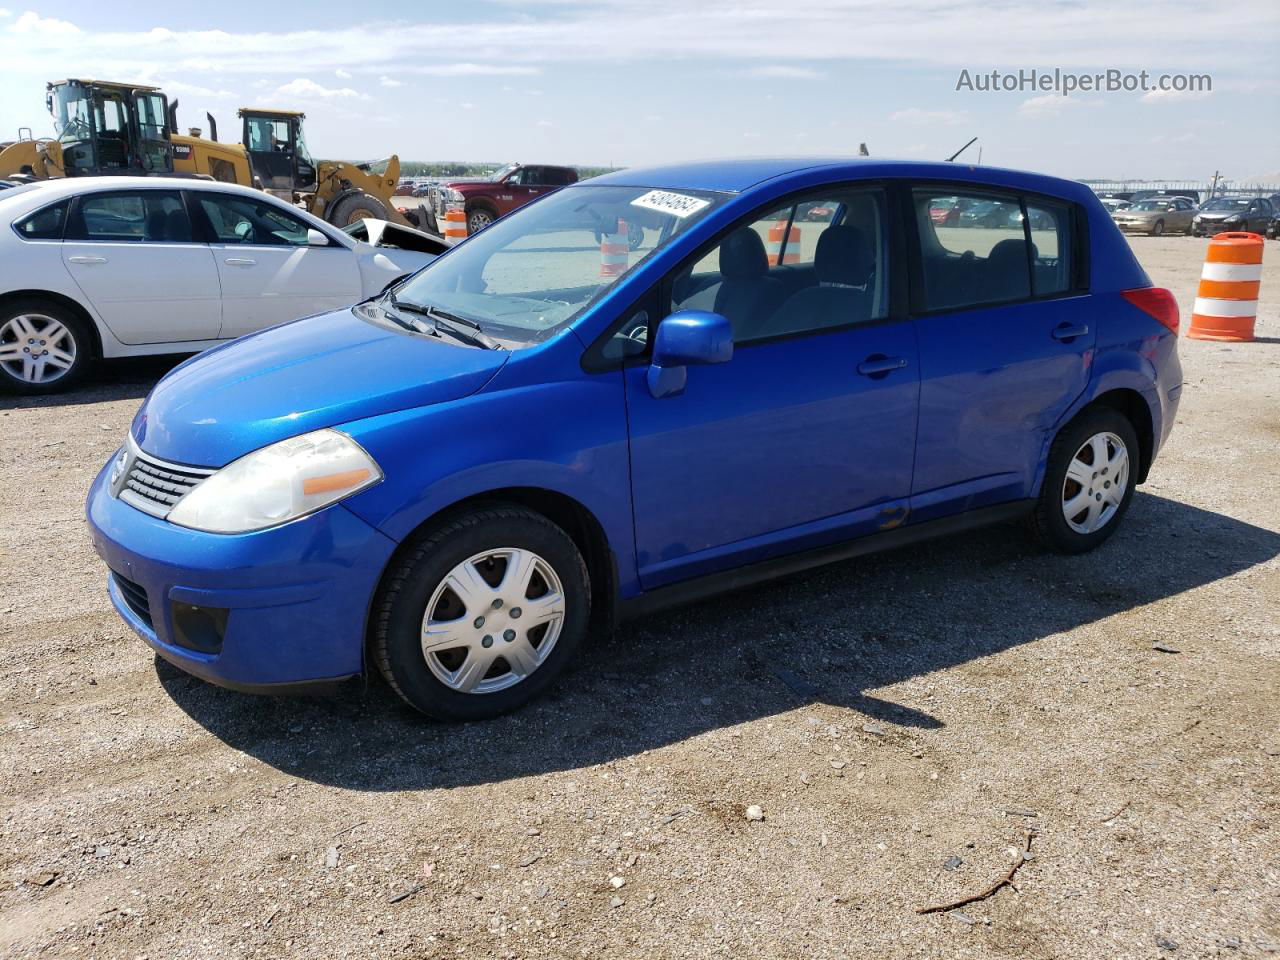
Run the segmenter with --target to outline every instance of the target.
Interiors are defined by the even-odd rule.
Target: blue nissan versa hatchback
[[[118,612],[166,660],[214,684],[261,690],[351,677],[374,665],[409,704],[437,718],[483,718],[520,705],[553,683],[592,625],[867,551],[1022,515],[1048,546],[1074,554],[1096,547],[1115,530],[1171,427],[1181,387],[1175,300],[1150,282],[1100,203],[1084,185],[1018,171],[871,160],[742,160],[622,171],[559,190],[494,223],[374,300],[263,331],[190,359],[158,383],[89,493],[87,513]],[[996,212],[985,227],[950,222],[933,211],[983,203]]]

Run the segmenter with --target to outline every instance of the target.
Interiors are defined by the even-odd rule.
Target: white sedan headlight
[[[285,523],[321,509],[379,482],[383,473],[371,457],[351,438],[333,429],[323,429],[272,444],[235,461],[205,479],[178,501],[166,518],[175,524],[214,533],[245,533]]]

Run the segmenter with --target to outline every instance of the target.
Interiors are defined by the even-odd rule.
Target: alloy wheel
[[[506,689],[531,676],[548,658],[556,644],[565,621],[566,603],[561,581],[549,563],[533,551],[519,548],[501,548],[474,555],[456,566],[435,589],[427,605],[421,628],[421,650],[434,677],[451,689],[462,693],[487,694]]]
[[[1104,432],[1094,435],[1084,442],[1071,459],[1064,480],[1061,499],[1064,518],[1071,529],[1080,534],[1091,534],[1103,528],[1112,520],[1123,501],[1128,487],[1129,455],[1124,441],[1114,433]]]
[[[469,233],[477,233],[485,228],[493,222],[493,218],[488,212],[481,210],[476,210],[471,213],[468,218]]]
[[[73,333],[61,322],[45,314],[25,313],[10,318],[0,329],[0,364],[14,379],[33,384],[50,384],[64,377],[76,362],[77,346]]]

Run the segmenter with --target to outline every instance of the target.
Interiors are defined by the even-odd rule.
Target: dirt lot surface
[[[1280,322],[1280,244],[1268,243],[1260,342],[1241,346],[1182,341],[1187,383],[1177,429],[1119,533],[1099,552],[1074,559],[1040,553],[1012,526],[857,560],[633,625],[592,647],[550,698],[503,720],[459,727],[426,723],[400,707],[379,683],[323,699],[265,699],[224,692],[161,667],[112,611],[82,517],[83,495],[165,363],[110,365],[100,383],[60,399],[0,403],[0,957],[47,958],[777,957],[1227,958],[1280,955]],[[1131,240],[1156,283],[1173,287],[1188,318],[1205,242],[1180,238]],[[918,916],[915,908],[975,894],[1008,872],[1029,828],[1037,835],[1012,887],[955,912]]]

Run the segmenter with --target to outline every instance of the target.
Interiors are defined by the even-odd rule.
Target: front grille
[[[149,627],[153,627],[153,622],[148,598],[144,588],[112,570],[112,576],[119,593],[127,606],[134,613]]]
[[[133,447],[130,451],[130,458],[126,474],[119,491],[120,499],[145,512],[163,518],[182,497],[215,471],[211,469],[191,467],[169,463],[150,456]]]

